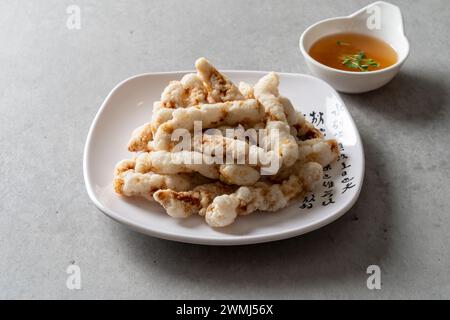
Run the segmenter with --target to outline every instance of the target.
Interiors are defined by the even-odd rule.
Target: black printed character
[[[349,159],[348,155],[344,154],[346,153],[341,153],[339,156],[337,161],[345,160]]]
[[[331,196],[330,198],[329,198],[325,201],[322,202],[322,206],[327,206],[331,204],[334,204],[335,202]]]
[[[344,170],[351,167],[351,165],[348,165],[344,162],[342,162],[342,169]]]
[[[313,204],[315,201],[315,195],[313,194],[309,197],[305,197],[302,204],[300,208],[303,209],[311,209],[313,208]]]
[[[311,123],[317,125],[323,125],[324,123],[323,114],[324,116],[323,112],[315,113],[317,112],[313,111],[308,115],[311,117]]]
[[[331,177],[327,172],[325,175],[324,173],[323,179],[327,180],[332,179],[332,175]]]
[[[334,182],[332,181],[324,181],[322,185],[323,185],[324,188],[330,189],[334,187]]]
[[[342,162],[342,170],[341,175],[342,177],[346,177],[348,174],[348,173],[345,169],[349,168],[352,166],[350,165],[347,166],[345,162]]]
[[[342,194],[343,194],[347,191],[357,186],[354,184],[352,183],[354,182],[349,182],[348,184],[347,182],[343,189]]]
[[[349,183],[350,182],[354,180],[354,177],[350,178],[345,178],[340,182],[343,184]]]
[[[333,198],[334,194],[333,190],[326,190],[322,196],[320,197],[325,198],[327,199],[322,202],[322,206],[327,206],[336,202],[334,200]]]

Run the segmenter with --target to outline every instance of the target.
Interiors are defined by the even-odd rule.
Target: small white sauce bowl
[[[347,17],[341,17],[328,19],[318,22],[307,29],[300,37],[300,49],[305,59],[307,65],[312,74],[324,80],[337,90],[344,93],[361,93],[371,91],[380,88],[392,80],[397,74],[408,57],[410,48],[409,42],[404,33],[403,20],[400,9],[396,6],[383,1],[378,1],[366,7]],[[367,72],[358,72],[344,71],[332,68],[320,63],[310,56],[309,51],[313,44],[323,37],[339,33],[357,33],[372,36],[383,40],[394,48],[398,56],[397,62],[393,65],[387,68],[379,70]]]

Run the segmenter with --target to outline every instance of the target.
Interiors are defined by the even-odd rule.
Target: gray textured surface
[[[307,72],[297,47],[298,37],[307,26],[323,18],[348,14],[365,5],[370,1],[89,1],[55,1],[0,1],[0,107],[1,175],[0,194],[0,298],[377,298],[450,298],[450,191],[449,32],[450,8],[448,0],[393,1],[403,7],[412,53],[401,74],[388,86],[376,92],[358,96],[343,96],[357,124],[365,144],[366,156],[366,179],[360,199],[352,210],[337,222],[311,234],[281,242],[244,247],[218,248],[180,244],[152,238],[132,232],[101,214],[90,201],[85,190],[82,172],[82,152],[89,126],[104,97],[121,80],[137,73],[191,69],[196,56],[207,56],[222,68],[267,70],[302,73]],[[66,268],[72,261],[81,266],[83,290],[71,291],[66,288]],[[382,291],[369,291],[366,287],[366,267],[376,263],[382,267]],[[82,28],[78,32],[66,29],[66,7],[73,2],[82,9]]]

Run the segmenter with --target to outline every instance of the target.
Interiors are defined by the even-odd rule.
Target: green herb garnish
[[[342,46],[349,46],[350,44],[346,42],[338,40],[336,43],[337,45]]]
[[[351,69],[357,69],[363,72],[367,72],[370,66],[371,67],[380,67],[379,63],[372,59],[367,58],[366,54],[362,51],[355,55],[346,55],[341,58],[342,62],[342,64]]]

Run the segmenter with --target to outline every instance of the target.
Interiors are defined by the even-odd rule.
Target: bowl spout
[[[403,17],[401,11],[399,7],[390,3],[383,1],[378,1],[371,4],[349,16],[349,18],[357,20],[364,20],[367,28],[369,30],[376,33],[387,33],[387,32],[396,34],[396,36],[404,36],[404,28]]]

